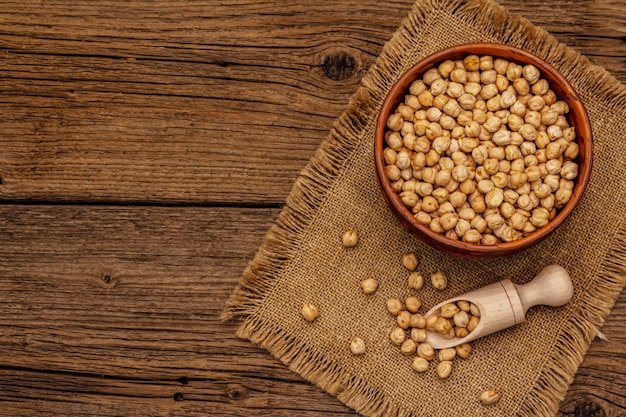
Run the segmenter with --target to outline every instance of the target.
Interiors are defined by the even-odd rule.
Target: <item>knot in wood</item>
[[[247,392],[246,388],[241,386],[236,385],[232,385],[228,387],[227,392],[228,397],[232,400],[240,400],[246,397]]]
[[[96,275],[91,277],[90,280],[92,282],[97,286],[101,288],[109,289],[113,288],[119,284],[119,279],[114,276],[108,271],[101,271],[96,273]]]
[[[594,402],[590,401],[586,401],[579,404],[575,409],[574,413],[574,417],[607,417],[602,407],[598,404]]]
[[[104,288],[111,288],[115,287],[118,283],[118,279],[115,278],[108,273],[104,273],[100,276],[101,280],[100,286]]]
[[[325,74],[330,78],[336,81],[344,80],[351,77],[356,67],[356,58],[348,53],[342,51],[340,52],[336,52],[325,57],[324,62],[322,66]]]

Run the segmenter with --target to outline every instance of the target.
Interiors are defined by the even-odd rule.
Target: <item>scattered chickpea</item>
[[[431,275],[431,283],[434,288],[438,290],[442,290],[446,288],[447,286],[447,279],[443,272],[439,271]]]
[[[419,314],[414,314],[411,316],[410,323],[410,327],[414,328],[415,329],[425,329],[426,327],[426,319],[423,315]]]
[[[313,304],[309,303],[305,303],[302,308],[301,313],[302,315],[307,321],[311,322],[313,321],[320,316],[320,314],[318,308]]]
[[[412,313],[417,313],[420,308],[422,304],[418,297],[414,296],[410,296],[405,299],[405,306],[408,311]]]
[[[470,354],[472,349],[470,344],[468,343],[462,343],[464,344],[457,345],[455,348],[457,356],[461,358],[466,359],[468,358]]]
[[[403,329],[408,329],[410,325],[411,318],[411,314],[409,311],[403,310],[405,311],[401,311],[396,317],[396,320],[399,327]]]
[[[439,378],[444,379],[448,378],[451,374],[452,370],[452,361],[445,360],[440,362],[439,363],[437,367],[437,373],[439,377]]]
[[[481,393],[480,398],[481,402],[486,405],[491,405],[496,403],[500,399],[500,395],[494,390],[492,388]]]
[[[361,286],[364,294],[371,294],[375,292],[377,290],[378,286],[378,281],[373,278],[369,278],[362,281],[361,282]]]
[[[406,338],[406,334],[405,330],[399,327],[395,328],[394,328],[390,334],[390,339],[392,343],[398,346],[399,346],[404,342]]]
[[[389,299],[386,304],[387,306],[388,311],[393,315],[397,315],[402,311],[404,307],[401,300],[397,299]]]
[[[417,348],[417,355],[429,361],[433,359],[435,354],[434,350],[431,345],[425,342],[420,344],[419,344]]]
[[[420,272],[414,272],[409,275],[408,282],[408,287],[414,289],[418,290],[422,289],[424,284],[424,279]]]
[[[364,340],[358,337],[355,337],[351,342],[350,346],[351,352],[355,355],[360,355],[364,353],[365,353],[365,344]]]
[[[426,318],[426,329],[430,330],[434,330],[434,327],[437,322],[439,317],[436,315],[431,315]]]
[[[425,358],[418,356],[413,359],[413,361],[411,365],[414,370],[421,373],[426,372],[429,368],[429,362]]]
[[[425,342],[427,334],[425,329],[416,328],[412,328],[410,336],[416,343],[420,343]]]
[[[439,351],[439,361],[452,361],[456,356],[456,349],[454,348],[444,348]]]
[[[411,271],[415,271],[417,267],[419,262],[417,257],[415,253],[407,253],[402,256],[402,263],[405,268]]]
[[[359,240],[357,233],[353,230],[347,230],[349,231],[345,232],[342,238],[342,242],[344,247],[353,247],[357,245]]]
[[[413,339],[409,338],[410,339],[406,339],[401,345],[400,348],[401,352],[405,355],[409,355],[414,354],[417,348],[417,344]]]

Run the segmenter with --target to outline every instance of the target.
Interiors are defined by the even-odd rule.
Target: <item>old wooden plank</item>
[[[282,203],[298,173],[326,135],[336,117],[341,114],[362,77],[411,6],[412,0],[390,2],[364,1],[282,1],[260,4],[243,1],[193,3],[184,0],[168,2],[28,2],[2,1],[0,105],[0,145],[0,199],[6,201],[38,201],[125,202],[148,201],[161,202],[278,204]],[[560,1],[560,6],[535,0],[524,2],[506,0],[501,4],[537,23],[626,81],[626,51],[623,3],[617,0],[587,1]]]
[[[262,350],[234,336],[236,323],[223,323],[218,316],[248,260],[252,258],[263,235],[278,214],[279,209],[67,206],[6,205],[0,205],[0,247],[3,251],[0,260],[0,407],[6,415],[213,415],[236,416],[258,414],[262,416],[283,415],[317,416],[353,413],[335,399],[307,383]],[[610,341],[595,341],[578,374],[562,409],[566,414],[590,400],[615,417],[626,410],[626,399],[620,394],[626,390],[626,336],[626,292],[603,328]]]

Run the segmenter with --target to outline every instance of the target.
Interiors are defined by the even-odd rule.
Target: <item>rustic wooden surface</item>
[[[293,182],[348,102],[360,79],[412,5],[412,0],[291,1],[257,2],[242,1],[25,1],[0,1],[0,363],[0,414],[10,416],[103,416],[126,415],[175,416],[288,416],[355,415],[351,410],[285,368],[264,351],[234,337],[235,323],[220,323],[219,314],[245,266],[279,212]],[[622,0],[558,0],[554,2],[507,0],[500,3],[546,29],[626,82],[626,3]],[[603,330],[609,341],[594,341],[560,409],[564,416],[626,416],[626,293],[622,293]]]

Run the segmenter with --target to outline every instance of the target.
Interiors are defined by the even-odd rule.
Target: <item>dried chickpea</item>
[[[436,233],[440,233],[441,234],[445,233],[444,229],[441,226],[439,222],[439,218],[432,218],[432,219],[428,225],[429,229]]]
[[[455,347],[456,352],[457,356],[461,358],[466,359],[468,358],[470,354],[472,349],[470,344],[468,343],[464,343]]]
[[[347,230],[349,231],[345,232],[342,238],[342,243],[344,247],[353,247],[357,245],[359,240],[358,237],[357,233],[353,230]]]
[[[459,218],[458,214],[454,213],[445,213],[440,217],[440,221],[439,221],[442,228],[447,231],[453,229],[456,225],[459,219]]]
[[[419,202],[419,198],[418,195],[411,191],[404,191],[399,194],[401,200],[403,204],[409,207],[413,207]]]
[[[365,344],[364,340],[358,337],[355,337],[351,342],[350,346],[351,352],[355,355],[360,355],[365,353]]]
[[[455,336],[459,338],[463,338],[468,336],[469,334],[469,333],[465,327],[457,327],[459,326],[455,327]]]
[[[314,304],[310,303],[305,303],[302,308],[301,313],[304,318],[308,321],[311,322],[313,321],[320,316],[319,310],[318,309]]]
[[[486,405],[490,405],[494,404],[499,401],[500,396],[495,390],[491,389],[481,393],[480,398],[481,402]]]
[[[453,321],[454,319],[455,326],[462,327],[467,327],[467,326],[469,322],[469,315],[464,311],[458,311],[453,317]]]
[[[431,216],[427,213],[423,211],[418,211],[414,216],[419,223],[424,225],[428,225],[431,221],[432,220]]]
[[[439,361],[452,361],[456,356],[456,350],[453,348],[444,348],[439,351],[438,356]]]
[[[481,56],[479,60],[479,66],[480,70],[484,71],[491,70],[493,67],[493,59],[492,57],[487,55],[488,56]]]
[[[420,344],[419,344],[417,348],[417,352],[418,356],[423,358],[429,361],[433,359],[435,354],[434,350],[431,345],[425,342]],[[458,355],[458,350],[457,353]]]
[[[399,327],[403,329],[408,329],[410,325],[411,315],[410,311],[402,310],[404,311],[400,311],[398,315],[396,316],[396,320]]]
[[[395,132],[400,131],[404,123],[404,120],[400,114],[396,113],[394,113],[389,116],[387,120],[387,124],[386,124],[388,128]]]
[[[470,313],[474,316],[479,317],[481,316],[479,307],[475,304],[474,303],[470,303]]]
[[[484,233],[488,226],[486,221],[483,217],[476,215],[471,221],[470,225],[472,229],[476,230],[480,234]],[[482,235],[481,238],[482,240]]]
[[[439,318],[439,317],[435,315],[432,315],[426,318],[426,329],[431,330],[431,331],[434,330],[434,327],[437,322]]]
[[[408,338],[410,339],[407,339],[402,343],[400,347],[401,351],[404,355],[410,355],[416,352],[417,346],[416,342],[412,339]]]
[[[423,287],[424,283],[424,279],[421,273],[417,272],[414,272],[409,275],[408,282],[408,284],[409,288],[413,288],[414,289],[419,290]]]
[[[549,89],[549,85],[546,79],[540,79],[534,83],[532,87],[532,92],[536,95],[541,95],[546,94]]]
[[[390,334],[390,339],[392,343],[398,346],[402,345],[402,344],[406,339],[406,334],[405,330],[399,327],[395,328],[394,328]]]
[[[413,329],[425,329],[426,325],[426,319],[423,315],[419,314],[414,314],[411,316],[410,323],[410,327]]]
[[[495,84],[498,89],[499,92],[503,92],[508,88],[510,83],[508,78],[503,75],[499,74],[498,74],[496,78],[496,80]]]
[[[378,281],[373,278],[369,278],[360,282],[361,285],[363,293],[366,294],[371,294],[375,292],[377,290],[378,286]]]
[[[419,356],[414,358],[412,363],[411,365],[414,370],[421,373],[426,372],[429,368],[429,361],[424,358]]]
[[[463,69],[457,68],[450,73],[450,80],[458,83],[463,84],[467,83],[467,72]]]
[[[407,269],[414,272],[417,267],[419,262],[417,257],[415,253],[407,253],[402,256],[402,265]]]
[[[410,94],[414,96],[418,96],[421,92],[425,91],[427,88],[425,84],[422,80],[416,80],[410,85],[409,90]]]
[[[423,198],[422,205],[422,211],[424,211],[428,213],[431,213],[435,211],[439,208],[439,204],[435,198],[431,196],[426,196]]]
[[[468,301],[462,300],[460,300],[456,302],[456,303],[460,310],[461,311],[470,312],[470,304]]]
[[[431,68],[424,74],[422,78],[424,83],[427,85],[431,85],[435,80],[441,79],[441,75],[439,74],[437,69],[433,68]]]
[[[562,177],[567,180],[572,180],[576,178],[578,174],[578,165],[575,163],[571,161],[566,161],[562,166],[560,173],[561,177]]]
[[[439,271],[431,275],[431,282],[432,286],[436,289],[441,290],[445,289],[447,286],[447,279],[443,272]]]
[[[478,71],[480,68],[481,59],[476,55],[469,55],[464,58],[463,62],[464,66],[467,71]]]
[[[437,366],[437,373],[439,377],[439,378],[444,379],[449,377],[452,371],[452,361],[446,361],[448,360],[444,361],[441,361]]]
[[[412,313],[417,313],[417,312],[420,308],[422,304],[422,302],[415,296],[410,296],[405,299],[405,305],[407,310]]]
[[[426,329],[413,327],[410,334],[411,339],[417,343],[421,343],[425,342],[427,337],[427,333]]]
[[[438,317],[437,321],[434,326],[433,329],[435,332],[439,333],[444,336],[450,335],[453,330],[454,330],[451,322],[447,319],[442,317]]]
[[[446,303],[441,307],[440,316],[444,318],[452,318],[455,314],[459,312],[460,310],[456,304],[454,303]]]
[[[481,242],[479,242],[483,245],[494,245],[498,243],[498,239],[494,235],[490,234],[483,234],[481,238]]]
[[[387,309],[392,315],[396,315],[396,316],[402,311],[404,307],[402,301],[394,298],[395,299],[388,299],[386,303]]]
[[[480,319],[478,316],[472,315],[469,319],[468,323],[466,327],[469,333],[470,332],[471,333],[478,325],[480,321]]]
[[[466,233],[472,228],[470,223],[467,220],[463,219],[459,219],[454,229],[454,233],[456,234],[457,238],[465,236]]]

